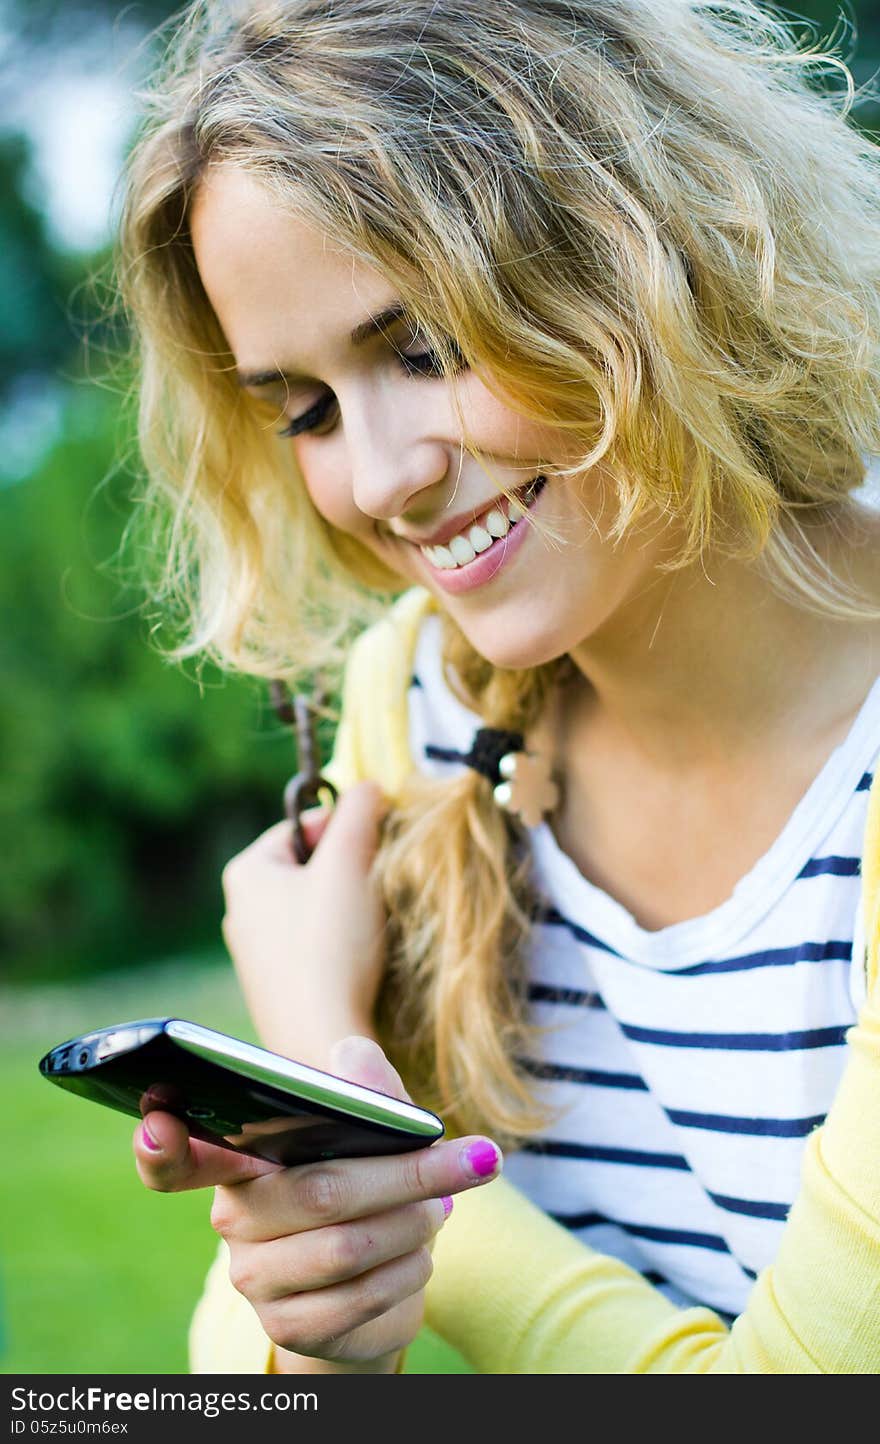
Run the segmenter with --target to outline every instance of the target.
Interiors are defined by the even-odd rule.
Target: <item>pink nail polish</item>
[[[142,1140],[146,1148],[152,1152],[162,1152],[162,1147],[153,1137],[149,1131],[145,1120],[142,1124]]]
[[[444,1196],[440,1199],[444,1210],[444,1217],[448,1218],[453,1208],[453,1199],[449,1196]]]
[[[468,1175],[473,1179],[485,1179],[493,1175],[499,1170],[501,1159],[500,1153],[496,1146],[488,1141],[481,1140],[467,1146],[461,1153],[461,1161]]]

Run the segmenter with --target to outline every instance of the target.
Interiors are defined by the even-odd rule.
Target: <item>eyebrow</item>
[[[376,315],[368,318],[354,327],[349,336],[349,341],[352,346],[358,347],[375,335],[380,334],[406,315],[406,309],[401,303],[394,303]],[[258,387],[287,382],[294,378],[294,373],[275,368],[247,372],[235,372],[240,386],[245,388]]]

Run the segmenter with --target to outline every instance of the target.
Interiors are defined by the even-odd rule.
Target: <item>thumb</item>
[[[412,1102],[399,1075],[387,1058],[378,1043],[366,1037],[354,1035],[342,1039],[334,1044],[330,1052],[330,1066],[333,1072],[347,1081],[360,1084],[405,1102]]]

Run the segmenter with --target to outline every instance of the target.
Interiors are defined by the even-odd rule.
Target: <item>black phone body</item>
[[[62,1088],[139,1119],[157,1108],[183,1119],[194,1137],[289,1166],[335,1158],[392,1154],[426,1147],[444,1135],[443,1123],[432,1113],[186,1020],[167,1018],[141,1020],[107,1027],[56,1046],[39,1061],[42,1075]]]

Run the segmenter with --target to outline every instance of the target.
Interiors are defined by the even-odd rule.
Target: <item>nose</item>
[[[359,512],[378,520],[391,520],[412,511],[433,487],[440,496],[450,472],[450,449],[447,441],[433,430],[416,405],[402,406],[398,394],[393,405],[385,406],[375,397],[350,410],[345,420],[352,496]]]

